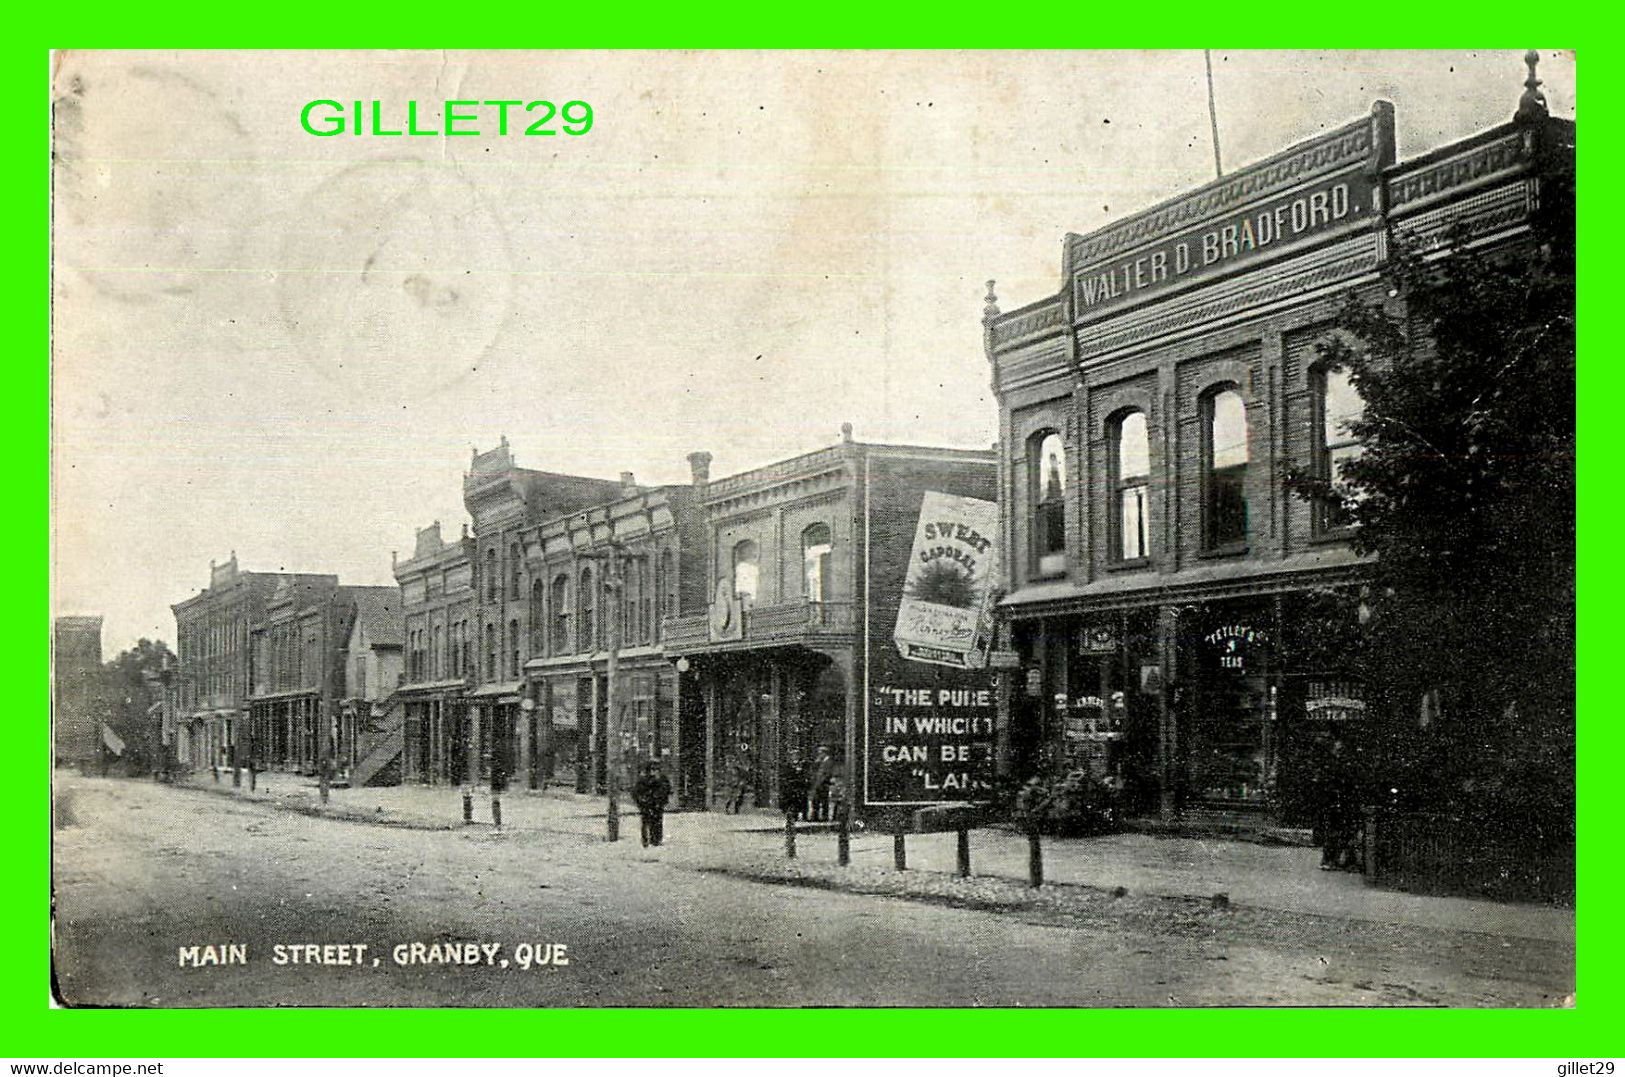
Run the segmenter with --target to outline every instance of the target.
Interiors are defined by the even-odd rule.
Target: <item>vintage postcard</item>
[[[1575,57],[1573,52],[57,52],[52,60],[53,985],[62,1005],[119,1007],[1566,1006],[1574,994],[1574,297]]]

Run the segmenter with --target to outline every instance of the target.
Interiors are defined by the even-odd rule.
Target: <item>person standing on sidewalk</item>
[[[660,769],[658,763],[650,762],[643,767],[643,771],[633,786],[633,798],[640,812],[642,843],[644,847],[661,845],[663,841],[663,817],[666,805],[671,795],[671,783]]]
[[[810,780],[811,806],[810,817],[816,821],[830,821],[830,785],[836,771],[836,765],[828,746],[820,746],[817,750],[815,762]]]
[[[737,814],[742,810],[743,802],[753,783],[753,769],[751,762],[749,743],[742,742],[739,746],[731,770],[731,785],[729,798],[725,805],[725,814]]]

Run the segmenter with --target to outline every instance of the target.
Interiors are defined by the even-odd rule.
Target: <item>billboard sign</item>
[[[894,642],[901,656],[909,661],[967,669],[985,668],[990,637],[992,588],[997,565],[998,508],[994,502],[928,491],[924,495],[894,630]]]

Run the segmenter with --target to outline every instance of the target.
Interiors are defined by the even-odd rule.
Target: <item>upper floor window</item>
[[[1122,415],[1112,427],[1110,462],[1114,507],[1112,518],[1114,555],[1120,561],[1140,560],[1149,556],[1149,534],[1147,514],[1150,470],[1149,441],[1146,414],[1140,410]]]
[[[660,565],[660,574],[664,591],[664,616],[676,616],[678,612],[678,583],[674,567],[674,559],[670,549],[661,552]]]
[[[500,581],[497,566],[497,556],[495,548],[487,549],[485,561],[485,575],[486,597],[488,602],[496,602],[500,594]]]
[[[1340,368],[1322,368],[1316,372],[1314,380],[1317,416],[1316,471],[1319,477],[1334,485],[1340,481],[1342,464],[1357,457],[1362,449],[1349,427],[1363,415],[1363,402],[1352,384],[1347,370]],[[1318,522],[1320,530],[1329,531],[1348,527],[1351,521],[1345,500],[1334,496],[1321,500]]]
[[[1064,501],[1066,485],[1066,463],[1063,441],[1059,433],[1052,431],[1038,435],[1033,439],[1035,451],[1031,456],[1033,574],[1039,576],[1061,575],[1065,572],[1066,554]]]
[[[581,651],[593,651],[596,645],[596,620],[595,616],[596,594],[593,575],[590,568],[584,568],[581,574],[579,584],[579,596],[581,604],[581,612],[577,643],[577,649]]]
[[[496,625],[488,623],[485,627],[485,643],[486,647],[485,678],[488,682],[497,680],[497,655],[498,647]]]
[[[1224,387],[1203,398],[1203,447],[1204,477],[1203,500],[1203,546],[1210,551],[1242,546],[1247,540],[1248,510],[1245,488],[1249,454],[1246,407],[1240,393],[1233,387]]]
[[[530,642],[530,650],[533,656],[538,656],[543,653],[545,641],[545,589],[542,580],[537,580],[532,583],[529,610]]]
[[[733,569],[734,591],[746,608],[754,605],[757,597],[759,580],[758,555],[758,546],[755,541],[747,539],[736,543],[733,549]]]
[[[519,600],[522,596],[522,561],[521,546],[517,543],[510,545],[510,560],[509,573],[510,577],[509,598],[513,600]]]
[[[821,603],[828,600],[829,566],[832,549],[831,529],[825,524],[817,523],[806,528],[802,534],[802,543],[805,593],[808,602]]]
[[[553,614],[552,653],[558,655],[570,653],[570,605],[568,589],[569,581],[567,576],[561,574],[556,576],[552,584],[551,601]]]
[[[520,625],[516,618],[509,621],[509,677],[516,680],[520,675],[521,658]]]
[[[635,562],[637,585],[639,628],[638,638],[645,643],[651,642],[653,634],[653,589],[650,578],[652,574],[648,558],[644,557]]]

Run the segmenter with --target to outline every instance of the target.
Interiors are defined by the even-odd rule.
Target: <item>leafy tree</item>
[[[124,762],[135,773],[149,772],[162,761],[163,748],[158,720],[147,711],[160,698],[162,677],[177,666],[177,660],[165,642],[141,638],[134,647],[124,651],[104,665],[103,687],[108,724],[125,743]]]
[[[1363,416],[1349,424],[1362,449],[1331,478],[1295,475],[1300,494],[1332,504],[1352,522],[1352,546],[1376,557],[1365,599],[1367,680],[1377,708],[1367,748],[1382,780],[1415,804],[1470,810],[1538,842],[1572,834],[1574,789],[1575,501],[1575,298],[1571,241],[1537,232],[1534,242],[1492,252],[1471,250],[1460,233],[1432,251],[1406,243],[1385,270],[1388,301],[1373,303],[1351,295],[1319,355],[1329,369],[1345,369],[1364,404]]]

